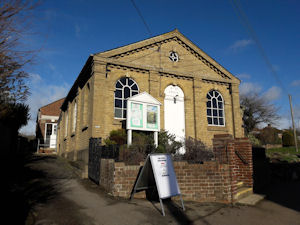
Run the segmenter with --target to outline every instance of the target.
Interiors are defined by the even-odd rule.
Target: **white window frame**
[[[207,98],[206,107],[206,114],[208,126],[215,126],[224,127],[226,126],[225,115],[225,104],[224,99],[220,92],[216,90],[211,90],[207,93],[206,98]],[[213,99],[216,99],[216,107],[213,107]],[[215,117],[213,114],[214,110],[217,110],[217,114]],[[214,124],[214,119],[216,118],[218,122],[218,124]],[[211,118],[212,120],[212,124],[209,123],[208,118]],[[223,119],[223,125],[220,125],[220,119]],[[223,115],[224,116],[220,116],[219,114],[219,111],[222,111]],[[222,103],[222,108],[219,108],[219,103]],[[211,115],[208,115],[208,110],[211,110]],[[210,102],[211,107],[208,107],[208,102]],[[222,100],[218,100],[218,99],[220,96]],[[213,92],[213,96],[209,93]],[[208,96],[212,97],[209,100]],[[217,93],[218,95],[214,94]]]
[[[124,94],[124,90],[127,86],[128,89],[129,87],[130,93],[128,98],[133,96],[133,92],[137,94],[139,93],[139,87],[136,81],[131,78],[127,77],[122,77],[115,83],[114,100],[114,118],[117,119],[126,119],[126,111],[124,114],[124,111],[128,109],[124,105],[125,100],[126,102],[127,104],[127,98],[125,99]],[[121,111],[121,117],[116,117],[116,109],[122,110]],[[122,101],[121,105],[121,109],[120,107],[116,107],[116,100],[118,100]],[[122,92],[121,97],[116,97],[116,91],[120,91]],[[121,78],[122,80],[123,78],[127,80],[124,81],[126,82],[125,85],[121,82]],[[135,84],[137,86],[137,90],[132,90],[132,88]],[[118,82],[123,86],[120,88],[117,87]],[[130,79],[133,83],[130,85],[129,86],[128,82]]]

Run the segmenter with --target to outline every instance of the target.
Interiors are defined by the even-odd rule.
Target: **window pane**
[[[123,108],[125,108],[126,110],[127,106],[127,100],[124,100],[123,103]]]
[[[115,97],[120,98],[122,98],[122,91],[120,90],[116,90],[115,93]]]
[[[217,102],[215,98],[212,99],[213,104],[213,108],[217,108]]]
[[[219,110],[219,117],[223,117],[223,110]]]
[[[218,107],[219,109],[223,109],[223,103],[222,102],[218,102]]]
[[[136,90],[137,92],[138,88],[136,84],[135,83],[131,88],[132,90]]]
[[[118,81],[117,80],[116,87],[117,88],[122,88],[122,84]]]
[[[122,109],[115,108],[115,117],[120,118],[122,118]]]
[[[218,119],[217,118],[213,118],[213,123],[214,125],[218,125]]]
[[[126,85],[126,78],[124,77],[120,79],[120,82],[124,85]]]
[[[115,107],[122,108],[122,100],[115,99]]]
[[[211,116],[211,109],[207,109],[207,115],[210,116]]]
[[[209,94],[212,98],[214,95],[214,91],[210,91]]]
[[[217,116],[217,110],[213,110],[213,116]]]
[[[132,91],[132,96],[136,95],[137,94],[139,93],[136,91]]]
[[[123,118],[126,118],[126,115],[127,111],[125,109],[123,112]]]
[[[211,108],[211,101],[208,101],[207,103],[207,107],[210,108]]]
[[[219,125],[224,125],[224,121],[223,118],[219,118]]]
[[[46,135],[51,135],[52,133],[52,124],[47,124],[46,133]]]
[[[124,90],[124,97],[125,99],[129,97],[130,97],[130,89],[127,87],[125,87]]]
[[[222,101],[222,97],[220,95],[218,98],[219,101]]]
[[[209,99],[210,101],[211,97],[208,93],[206,97],[208,98],[206,99]]]
[[[208,119],[208,124],[212,124],[212,118],[210,117],[206,118]]]
[[[130,86],[134,83],[133,80],[129,79],[128,82],[129,87]]]

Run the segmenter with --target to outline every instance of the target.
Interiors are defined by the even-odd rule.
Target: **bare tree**
[[[278,108],[276,108],[273,104],[268,101],[262,96],[260,96],[256,93],[248,95],[241,95],[240,98],[240,104],[243,110],[243,119],[245,131],[247,134],[250,132],[260,124],[262,123],[271,124],[275,124],[279,117],[277,113],[278,112]]]
[[[24,69],[25,65],[32,61],[34,51],[27,50],[25,46],[22,46],[22,39],[27,33],[31,18],[30,14],[37,3],[30,0],[1,0],[0,3],[0,100],[3,102],[24,102],[29,94],[29,89],[25,82],[29,75]]]

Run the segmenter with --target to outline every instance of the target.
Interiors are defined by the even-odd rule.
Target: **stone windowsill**
[[[209,131],[219,131],[228,132],[228,129],[226,127],[216,126],[208,126],[207,129]]]
[[[113,125],[122,125],[122,122],[127,120],[125,119],[116,119],[116,117],[113,121]]]

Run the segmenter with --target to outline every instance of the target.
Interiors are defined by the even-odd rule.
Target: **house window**
[[[76,127],[77,113],[77,103],[75,100],[73,111],[73,123],[72,132],[75,132]]]
[[[139,93],[139,89],[137,83],[132,79],[127,77],[123,77],[117,81],[115,86],[114,111],[114,117],[122,119],[126,118],[127,101],[127,97],[128,98],[135,95]]]
[[[80,112],[81,112],[80,118],[81,116],[80,122],[81,120],[81,124],[80,124],[82,128],[88,125],[88,115],[89,111],[88,110],[89,104],[89,100],[90,86],[88,82],[87,85],[82,89],[81,96],[81,108]]]
[[[224,126],[225,124],[224,105],[224,101],[222,96],[218,91],[212,90],[207,95],[207,115],[208,125],[217,126]]]
[[[67,137],[68,133],[68,111],[65,111],[65,137]]]

